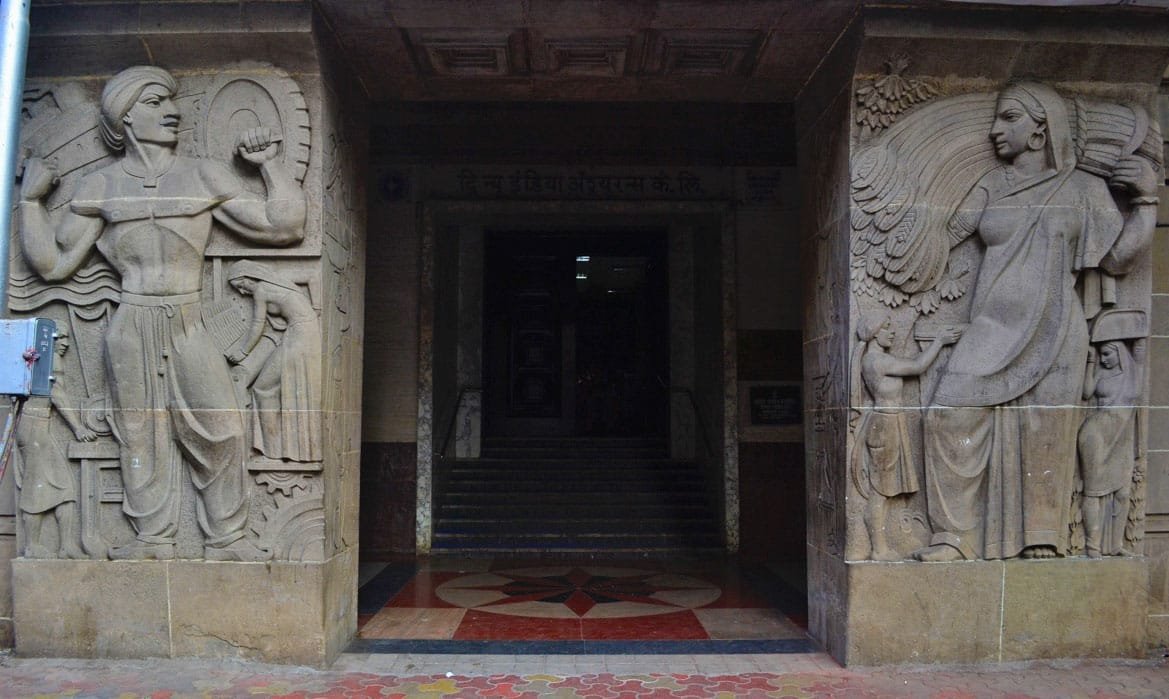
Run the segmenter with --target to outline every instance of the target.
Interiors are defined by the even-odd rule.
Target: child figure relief
[[[920,488],[914,450],[907,428],[907,408],[903,407],[902,391],[905,378],[922,375],[936,359],[942,348],[957,341],[962,331],[952,327],[944,327],[926,349],[913,358],[901,358],[890,354],[896,335],[889,318],[882,318],[876,323],[863,323],[857,334],[864,350],[860,360],[860,376],[864,389],[872,400],[872,407],[866,410],[856,431],[852,473],[855,486],[866,502],[864,520],[871,550],[869,558],[879,561],[899,561],[904,557],[890,546],[886,532],[888,499],[917,492]]]

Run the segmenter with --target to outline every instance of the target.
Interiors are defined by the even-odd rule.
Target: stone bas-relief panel
[[[989,93],[929,98],[879,125],[857,130],[851,165],[851,227],[852,327],[858,329],[851,358],[850,559],[939,561],[1137,554],[1143,533],[1145,339],[1148,335],[1149,255],[1161,176],[1161,138],[1158,125],[1141,104],[1065,92],[1039,83],[1015,82]]]
[[[319,265],[322,274],[323,308],[321,319],[321,333],[327,352],[322,379],[326,387],[323,397],[326,420],[322,434],[325,451],[338,465],[325,473],[325,514],[326,530],[325,555],[331,556],[357,544],[358,483],[360,478],[360,412],[363,338],[364,240],[365,204],[363,154],[367,149],[358,135],[368,132],[361,111],[344,109],[342,100],[325,100],[320,141],[322,145],[322,204],[321,209],[323,255]]]
[[[14,315],[52,317],[58,323],[56,382],[50,397],[29,399],[19,430],[21,553],[28,558],[167,559],[182,557],[221,561],[324,560],[322,381],[320,231],[306,230],[307,202],[303,186],[309,162],[311,128],[304,97],[287,73],[254,63],[213,77],[198,75],[180,81],[160,67],[131,66],[102,84],[66,83],[26,89],[21,143],[23,162],[11,259],[10,310]]]

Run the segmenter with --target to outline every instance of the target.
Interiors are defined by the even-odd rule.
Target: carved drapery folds
[[[20,432],[22,554],[27,557],[144,559],[197,558],[227,561],[324,559],[320,297],[321,232],[312,230],[303,186],[308,172],[311,132],[308,109],[298,86],[288,75],[269,66],[253,64],[211,75],[176,78],[158,67],[130,67],[103,84],[65,83],[26,89],[21,148],[24,157],[11,258],[10,312],[54,318],[68,336],[58,340],[57,381],[50,397],[30,404]]]
[[[1141,105],[1060,91],[1040,83],[1016,82],[993,93],[942,95],[900,111],[879,129],[857,127],[851,163],[851,312],[856,335],[852,351],[850,460],[849,559],[936,561],[1138,554],[1143,531],[1145,338],[1148,334],[1148,251],[1154,226],[1162,146],[1158,125]],[[928,522],[928,530],[905,525],[915,520]]]

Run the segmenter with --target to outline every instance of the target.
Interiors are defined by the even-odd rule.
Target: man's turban
[[[111,150],[118,152],[124,149],[125,127],[123,119],[137,101],[146,86],[156,84],[166,88],[173,95],[177,90],[177,81],[164,69],[152,66],[134,66],[121,71],[107,82],[103,91],[101,101],[100,131],[103,140]]]

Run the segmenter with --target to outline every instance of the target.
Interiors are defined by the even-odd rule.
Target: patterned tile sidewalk
[[[1169,697],[1169,663],[1162,661],[1069,662],[1016,664],[994,667],[924,667],[871,670],[847,670],[835,667],[824,656],[810,655],[785,660],[789,671],[726,674],[581,672],[577,674],[437,673],[385,675],[374,672],[318,670],[241,662],[179,661],[103,661],[20,659],[0,655],[0,697],[435,697],[589,697],[604,698],[675,697],[792,697],[935,697],[940,699],[1054,697],[1066,698]],[[415,657],[417,668],[458,659]],[[363,663],[351,657],[341,664],[350,668]],[[598,664],[597,655],[588,660]]]

